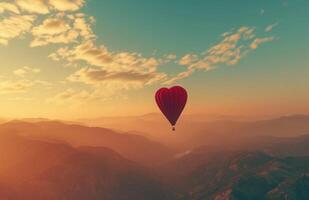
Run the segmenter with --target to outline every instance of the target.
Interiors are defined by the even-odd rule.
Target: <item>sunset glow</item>
[[[0,107],[1,117],[10,118],[37,117],[64,119],[72,119],[88,117],[138,115],[157,111],[153,98],[154,93],[158,88],[180,84],[188,88],[190,100],[184,114],[200,113],[209,114],[255,115],[277,115],[299,113],[309,113],[308,100],[309,71],[307,65],[309,56],[308,37],[308,2],[300,0],[294,1],[281,0],[269,2],[264,1],[249,4],[245,1],[237,5],[229,1],[194,1],[178,3],[159,1],[135,1],[125,2],[111,1],[55,0],[51,1],[9,0],[0,2],[1,19],[0,24]]]

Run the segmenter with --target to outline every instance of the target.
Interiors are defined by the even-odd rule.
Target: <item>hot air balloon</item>
[[[186,104],[188,95],[186,91],[183,87],[179,86],[175,86],[171,88],[162,88],[157,91],[155,95],[155,99],[158,106],[161,111],[168,120],[172,126],[174,128],[171,130],[175,131],[175,126],[177,122],[177,121],[181,114]]]

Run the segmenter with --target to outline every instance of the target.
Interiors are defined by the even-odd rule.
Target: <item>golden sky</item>
[[[192,3],[172,3],[161,0],[154,2],[148,1],[113,2],[105,0],[0,0],[0,116],[13,118],[34,117],[61,118],[71,119],[115,115],[136,115],[158,111],[153,98],[155,91],[160,88],[179,84],[188,89],[189,99],[185,113],[205,113],[251,115],[276,115],[299,113],[309,113],[308,103],[309,97],[307,88],[309,71],[307,65],[309,60],[308,39],[308,27],[306,22],[308,3],[301,1],[287,3],[282,1],[263,4],[257,2],[249,5],[241,0],[237,6],[228,1],[199,1]]]

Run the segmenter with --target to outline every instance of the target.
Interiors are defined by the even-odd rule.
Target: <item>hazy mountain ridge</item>
[[[83,123],[93,126],[100,126],[123,131],[134,130],[129,132],[146,136],[169,146],[179,149],[186,150],[205,145],[229,145],[230,142],[235,143],[236,140],[245,140],[249,137],[256,136],[266,136],[289,137],[304,135],[309,133],[309,115],[294,115],[262,120],[241,120],[244,118],[236,118],[225,116],[213,117],[209,117],[201,115],[196,115],[192,116],[188,115],[182,116],[179,121],[176,128],[176,138],[174,135],[169,124],[163,116],[159,114],[151,114],[147,115],[130,117],[114,117],[110,118],[106,117],[102,118],[83,120],[79,120]]]
[[[28,123],[30,122],[13,121],[0,125],[0,190],[0,197],[4,199],[19,200],[54,200],[58,199],[71,200],[97,199],[124,200],[128,199],[147,200],[155,199],[178,200],[197,199],[213,200],[260,200],[283,199],[302,200],[307,198],[308,185],[309,157],[309,135],[295,134],[295,137],[286,137],[286,131],[281,138],[278,130],[274,135],[265,134],[252,130],[253,134],[237,131],[241,127],[271,127],[271,121],[255,122],[223,122],[230,127],[234,127],[232,137],[224,137],[230,132],[213,133],[209,136],[209,132],[205,132],[198,145],[182,152],[171,150],[158,143],[138,135],[119,133],[109,129],[88,127],[49,121]],[[307,122],[306,116],[291,117],[298,133],[301,133],[301,125]],[[274,127],[291,121],[290,117],[285,117],[281,119],[274,120]],[[218,137],[213,145],[208,144],[215,140],[208,141],[205,138]],[[217,127],[222,126],[221,122],[211,122]],[[177,131],[172,137],[182,137]],[[192,133],[193,140],[197,133]],[[220,142],[220,136],[225,140]],[[187,141],[192,144],[192,140]]]
[[[173,192],[157,180],[154,175],[150,171],[134,162],[128,160],[113,151],[109,149],[91,147],[91,149],[85,147],[77,149],[64,144],[51,143],[34,140],[30,140],[22,136],[6,135],[0,135],[1,147],[1,153],[0,158],[5,158],[6,167],[2,167],[0,171],[2,179],[0,186],[1,199],[6,198],[16,200],[31,200],[35,199],[40,200],[53,200],[66,199],[70,200],[103,199],[175,199]]]
[[[32,137],[32,138],[52,140],[65,142],[74,146],[101,146],[110,148],[129,159],[140,163],[147,164],[163,161],[169,159],[173,156],[174,152],[165,146],[139,135],[125,134],[118,133],[112,130],[103,128],[80,126],[82,125],[69,124],[53,121],[46,121],[33,123],[18,121],[13,121],[0,125],[0,132],[11,132]]]

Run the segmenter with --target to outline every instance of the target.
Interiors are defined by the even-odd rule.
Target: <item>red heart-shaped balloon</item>
[[[188,95],[185,89],[179,86],[174,86],[176,87],[168,88],[162,88],[157,91],[155,95],[156,102],[161,111],[169,121],[173,127],[174,126],[175,126],[177,121],[181,114],[186,104]]]

